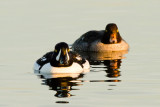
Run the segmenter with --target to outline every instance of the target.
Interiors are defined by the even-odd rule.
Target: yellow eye
[[[117,32],[120,32],[118,30],[117,28]]]
[[[55,52],[57,52],[56,48],[54,51]]]
[[[107,32],[107,30],[104,31]]]
[[[71,49],[68,49],[68,53],[70,50]]]

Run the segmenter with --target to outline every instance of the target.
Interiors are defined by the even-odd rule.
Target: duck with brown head
[[[78,39],[73,43],[72,49],[75,51],[86,51],[99,52],[116,51],[127,51],[129,48],[129,46],[127,42],[125,42],[125,41],[120,35],[117,25],[113,23],[111,23],[106,26],[105,30],[98,31],[94,30],[88,32],[84,34]]]
[[[123,40],[122,39],[118,30],[118,28],[116,24],[112,23],[110,24],[108,24],[105,29],[104,34],[104,35],[101,40],[102,43],[107,44],[114,44],[119,43]]]

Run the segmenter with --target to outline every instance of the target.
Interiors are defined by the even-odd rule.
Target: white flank
[[[33,68],[35,70],[39,70],[40,66],[40,65],[36,63],[38,62],[35,62]]]
[[[61,73],[82,73],[83,72],[83,68],[78,64],[77,63],[73,63],[70,67],[53,67],[49,64],[51,63],[48,63],[46,64],[41,68],[40,73],[44,74],[48,74]]]
[[[84,68],[82,69],[90,69],[90,65],[87,59],[86,62],[83,64]]]
[[[90,65],[88,60],[86,60],[86,61],[83,65],[83,73],[86,73],[90,71]]]

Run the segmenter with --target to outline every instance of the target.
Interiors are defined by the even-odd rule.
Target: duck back
[[[90,31],[84,34],[78,39],[73,43],[72,48],[74,51],[79,50],[88,51],[88,50],[93,42],[95,42],[101,40],[101,38],[102,38],[104,34],[104,30],[99,31],[93,30],[94,31]]]

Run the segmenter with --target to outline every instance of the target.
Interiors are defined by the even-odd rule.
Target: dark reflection
[[[91,80],[88,82],[121,82],[121,80]]]
[[[58,103],[65,104],[70,102],[67,101],[56,101],[56,103]]]
[[[90,71],[93,72],[98,72],[102,71],[105,72],[105,75],[104,75],[106,79],[102,80],[79,80],[79,78],[83,78],[84,76],[84,74],[40,74],[39,71],[35,71],[35,74],[39,76],[42,80],[42,85],[46,85],[49,86],[49,90],[53,90],[57,92],[54,95],[55,97],[60,98],[67,98],[76,95],[73,95],[71,91],[74,90],[80,90],[74,87],[82,85],[82,82],[106,82],[108,86],[107,85],[107,90],[113,90],[113,86],[114,87],[118,84],[113,84],[116,82],[121,82],[122,80],[118,78],[121,76],[120,66],[121,67],[123,56],[123,55],[128,52],[113,52],[111,53],[78,53],[83,57],[89,60],[91,66]],[[56,101],[56,103],[66,104],[70,103],[67,101]]]
[[[96,72],[94,71],[99,71],[100,69],[100,68],[107,73],[106,77],[113,78],[115,78],[121,76],[120,71],[119,71],[122,61],[122,60],[124,57],[125,59],[124,54],[128,53],[128,51],[120,51],[116,52],[103,52],[99,53],[93,52],[79,52],[80,55],[85,58],[89,60],[91,67],[92,65],[91,69],[91,73],[92,71]]]
[[[63,77],[61,78],[55,78],[45,79],[43,82],[45,83],[42,85],[48,85],[49,86],[49,90],[53,90],[57,92],[56,93],[54,96],[60,98],[68,97],[75,96],[70,93],[71,90],[80,90],[78,89],[72,88],[73,86],[77,86],[82,85],[76,82],[72,82],[72,81],[77,79],[78,78],[67,77]]]
[[[78,52],[81,56],[89,60],[91,66],[91,70],[89,71],[93,72],[97,72],[104,71],[106,72],[106,77],[110,79],[104,80],[90,80],[90,82],[119,82],[123,81],[117,78],[121,76],[121,73],[120,68],[122,63],[122,59],[126,57],[123,56],[129,52],[127,51],[120,51],[116,52],[103,52],[99,53],[93,52]],[[115,86],[117,86],[113,84],[109,84],[109,87]],[[110,87],[108,90],[112,90]]]
[[[83,78],[84,74],[61,74],[63,73],[59,74],[43,74],[43,75],[38,72],[40,71],[34,71],[35,74],[41,79],[42,79],[42,85],[46,85],[49,86],[49,90],[53,90],[56,91],[56,94],[54,94],[55,97],[60,98],[65,98],[73,96],[76,96],[70,93],[73,90],[80,90],[72,87],[77,86],[83,85],[80,83],[83,82],[76,79]],[[67,101],[56,101],[56,103],[61,103],[65,104],[70,102]]]
[[[106,60],[105,59],[104,64],[107,68],[107,70],[105,70],[107,74],[106,76],[110,78],[113,78],[121,76],[119,69],[120,69],[121,63],[121,59],[117,59],[113,60]]]
[[[120,59],[124,59],[125,57],[123,56],[129,52],[127,51],[116,51],[114,52],[78,52],[81,56],[87,59],[91,62],[94,62],[92,61],[97,62],[103,62],[105,60],[111,60]]]

